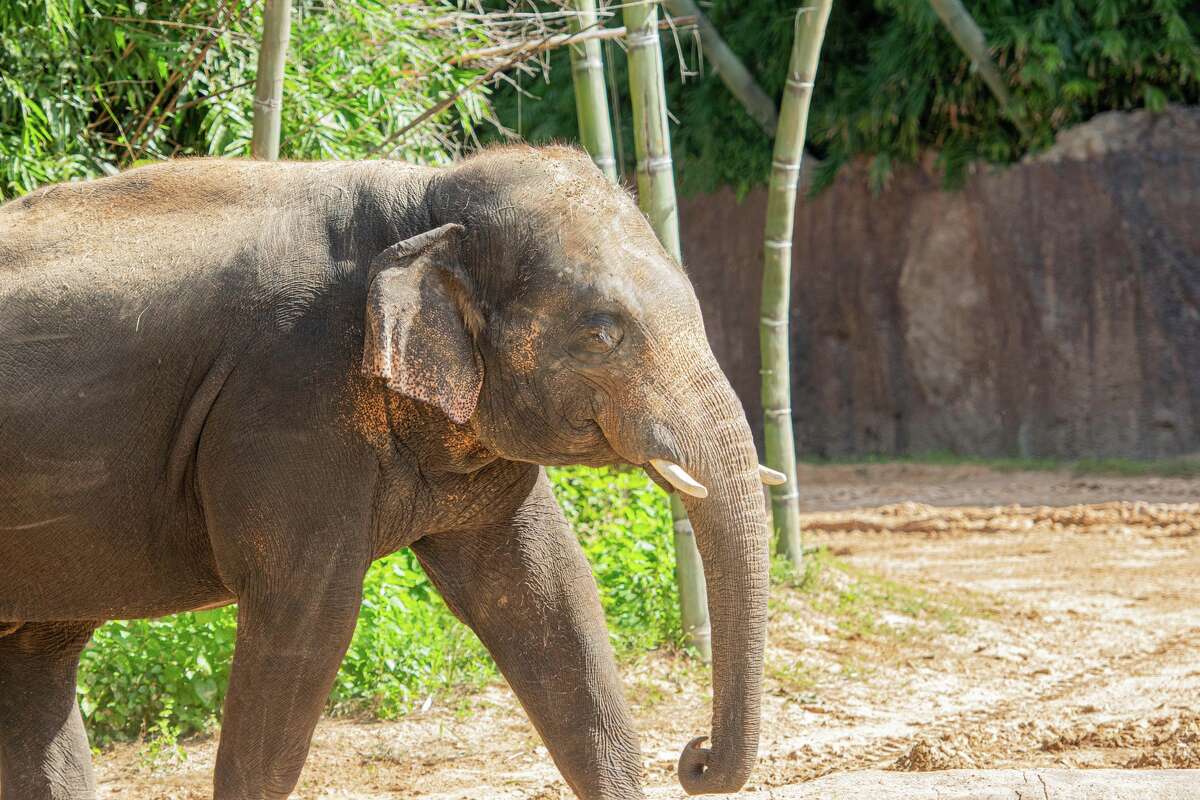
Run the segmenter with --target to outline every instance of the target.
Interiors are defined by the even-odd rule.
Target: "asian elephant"
[[[661,484],[682,490],[707,575],[713,641],[714,705],[709,747],[693,741],[680,759],[680,782],[689,793],[733,792],[742,786],[756,758],[768,588],[768,537],[758,463],[744,412],[710,351],[693,289],[626,192],[608,183],[582,152],[564,147],[491,149],[444,169],[388,161],[303,163],[194,159],[147,166],[100,180],[49,186],[0,207],[0,797],[6,800],[95,797],[88,745],[74,693],[79,654],[100,622],[238,604],[237,640],[215,768],[215,800],[286,799],[298,780],[314,729],[355,626],[365,572],[372,560],[410,546],[451,609],[486,644],[573,791],[581,798],[641,798],[641,759],[590,570],[552,495],[541,465],[655,465]]]

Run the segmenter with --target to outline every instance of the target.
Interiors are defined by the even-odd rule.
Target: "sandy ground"
[[[837,770],[880,768],[911,770],[1025,767],[1200,767],[1200,480],[1079,478],[1066,473],[999,473],[976,467],[874,465],[804,470],[807,545],[825,547],[830,555],[807,577],[777,585],[772,602],[761,763],[750,781],[754,789],[793,784]],[[328,719],[318,729],[297,798],[546,799],[571,797],[510,692],[499,684],[461,696],[433,698],[427,710],[394,723]],[[683,743],[706,731],[711,692],[706,669],[672,654],[653,654],[623,669],[642,738],[649,794],[657,799],[683,797],[674,780],[674,762]],[[152,765],[137,745],[115,747],[96,758],[102,797],[135,800],[197,800],[208,797],[215,741],[186,742],[183,763]]]

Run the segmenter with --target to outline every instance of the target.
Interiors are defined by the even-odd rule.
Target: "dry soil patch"
[[[848,770],[1200,767],[1200,609],[1196,602],[1200,557],[1200,481],[1177,479],[1094,479],[1056,473],[995,473],[981,467],[877,466],[806,469],[807,544],[825,546],[834,557],[801,588],[780,585],[773,594],[761,762],[749,788],[765,791]],[[374,799],[567,798],[571,796],[509,691],[499,684],[465,697],[438,697],[427,711],[393,723],[331,719],[320,724],[297,797]],[[682,797],[672,773],[680,745],[707,729],[711,690],[706,671],[684,657],[654,653],[623,671],[642,737],[647,782],[654,798]],[[97,759],[102,798],[196,800],[209,797],[214,740],[187,742],[188,759],[180,765],[148,768],[133,744],[103,752]]]

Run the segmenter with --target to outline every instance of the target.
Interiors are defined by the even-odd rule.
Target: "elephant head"
[[[384,378],[392,390],[441,408],[452,421],[471,427],[480,441],[500,457],[546,465],[628,463],[650,468],[683,495],[705,568],[713,639],[714,703],[710,748],[689,744],[680,761],[680,781],[689,793],[732,792],[743,786],[757,754],[769,570],[768,533],[756,451],[743,409],[710,351],[695,293],[682,268],[664,250],[628,193],[608,183],[582,152],[573,149],[516,147],[488,151],[438,174],[427,191],[431,229],[385,251],[373,264],[364,364],[366,372]]]

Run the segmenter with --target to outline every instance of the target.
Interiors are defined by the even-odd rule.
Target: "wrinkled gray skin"
[[[707,346],[696,296],[632,202],[575,150],[495,149],[443,171],[387,162],[301,164],[198,160],[150,166],[98,181],[49,187],[0,207],[0,792],[4,800],[94,797],[92,768],[73,688],[79,652],[99,622],[238,603],[237,644],[216,765],[216,800],[284,799],[296,783],[313,731],[354,628],[364,574],[373,559],[410,545],[451,608],[488,646],[572,789],[582,798],[640,798],[640,751],[619,683],[593,578],[538,465],[677,462],[711,489],[707,500],[686,499],[707,574],[713,631],[714,703],[710,749],[689,745],[681,761],[681,781],[690,792],[733,792],[745,782],[756,755],[768,580],[767,531],[752,439],[742,410]]]

